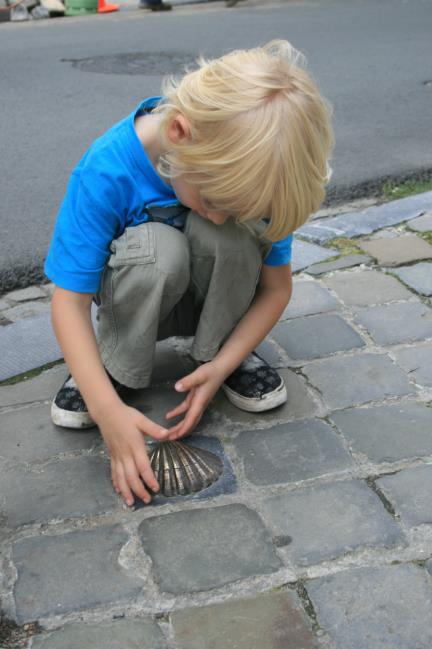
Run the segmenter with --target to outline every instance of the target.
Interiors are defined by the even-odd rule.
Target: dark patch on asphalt
[[[195,67],[196,61],[196,57],[194,54],[185,52],[164,52],[135,52],[111,54],[78,59],[61,59],[62,62],[71,63],[74,68],[87,72],[107,74],[139,75],[144,76],[154,76],[170,74],[176,74],[184,71],[185,67]]]

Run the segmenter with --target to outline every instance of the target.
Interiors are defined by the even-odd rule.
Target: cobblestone
[[[323,243],[340,236],[351,237],[368,234],[376,230],[414,219],[423,213],[425,209],[429,209],[432,201],[432,192],[427,192],[422,194],[380,205],[356,212],[317,220],[299,229],[298,234],[308,240]]]
[[[47,297],[46,293],[38,286],[31,286],[24,289],[21,289],[9,292],[4,297],[12,301],[17,302],[21,302],[25,301],[34,300]]]
[[[76,610],[82,610],[135,597],[142,590],[142,581],[122,568],[118,561],[119,552],[128,539],[126,532],[119,525],[103,526],[91,531],[77,531],[62,535],[23,539],[16,542],[13,548],[13,560],[18,572],[18,577],[14,590],[17,609],[17,617],[20,622],[27,622],[40,616],[57,615]]]
[[[417,231],[422,232],[432,231],[432,211],[431,211],[415,219],[411,220],[409,224],[409,228]]]
[[[38,470],[19,472],[15,470],[3,471],[0,477],[0,493],[4,494],[2,509],[8,525],[13,526],[44,522],[58,518],[79,517],[102,513],[120,507],[120,501],[112,489],[110,477],[108,459],[99,456],[91,457],[84,456],[67,460],[52,462]]]
[[[354,452],[359,453],[376,463],[393,462],[404,459],[428,456],[432,455],[432,409],[420,403],[409,403],[402,403],[349,409],[332,413],[330,417],[346,438]]]
[[[46,303],[38,301],[36,302],[26,302],[10,308],[3,311],[3,317],[4,317],[12,322],[18,322],[26,318],[32,318],[44,314],[48,314],[50,311],[50,305]]]
[[[418,236],[411,234],[403,234],[403,235],[395,237],[390,240],[386,238],[369,241],[359,241],[361,248],[377,259],[379,264],[385,266],[397,266],[416,261],[432,258],[432,246]]]
[[[319,622],[335,641],[338,649],[425,649],[429,649],[432,644],[432,627],[424,621],[431,619],[432,611],[432,580],[425,570],[414,565],[396,565],[381,567],[368,567],[345,570],[333,575],[313,580],[306,584],[307,591],[313,603]]]
[[[338,254],[337,250],[320,246],[295,238],[293,246],[292,267],[293,272],[297,272],[306,268],[310,265],[330,258]]]
[[[0,413],[0,457],[17,462],[26,462],[47,460],[61,453],[92,448],[102,440],[97,429],[75,430],[56,427],[50,420],[50,410],[48,404],[39,404],[13,411]]]
[[[402,531],[386,511],[377,495],[361,481],[333,483],[285,494],[280,494],[264,500],[263,507],[264,515],[278,535],[288,535],[293,541],[286,547],[286,553],[290,560],[301,566],[313,565],[325,560],[335,559],[364,546],[377,546],[392,547],[399,544],[406,545],[406,540]]]
[[[421,295],[430,296],[432,295],[432,264],[427,262],[421,262],[411,266],[400,267],[391,271],[398,276],[405,284]]]
[[[327,424],[319,420],[306,420],[298,422],[275,426],[270,429],[243,431],[235,441],[237,452],[243,463],[246,477],[251,483],[258,485],[287,484],[323,475],[345,471],[352,467],[352,461],[345,449],[340,439]]]
[[[292,296],[288,305],[281,317],[282,320],[299,317],[341,309],[341,304],[326,288],[321,286],[318,282],[312,281],[303,281],[294,279]]]
[[[96,624],[85,624],[81,623],[69,624],[61,629],[46,636],[39,636],[33,639],[32,649],[120,649],[169,649],[162,633],[156,623],[150,619],[126,619]]]
[[[304,372],[308,377],[311,383],[318,388],[331,408],[344,408],[372,401],[382,400],[390,396],[403,396],[414,392],[405,375],[386,355],[365,353],[361,355],[348,357],[342,356],[312,362],[304,367]]]
[[[355,331],[338,315],[325,314],[300,318],[284,323],[279,323],[273,330],[272,334],[275,339],[286,351],[293,360],[303,359],[307,360],[327,356],[335,352],[345,351],[366,345],[359,334]]]
[[[242,505],[227,505],[208,509],[198,509],[173,513],[147,519],[141,523],[139,530],[144,549],[152,559],[155,578],[162,591],[178,594],[213,589],[240,579],[274,572],[282,565],[273,548],[270,537],[261,520],[255,512]]]
[[[323,262],[318,264],[314,264],[308,267],[306,272],[311,275],[317,276],[338,270],[345,269],[364,264],[366,265],[372,263],[372,258],[367,255],[353,254],[344,256],[332,262]]]
[[[318,649],[319,645],[311,630],[309,621],[306,617],[297,598],[291,593],[281,592],[277,593],[267,593],[260,596],[216,605],[176,612],[172,616],[175,639],[180,649],[264,649]]]
[[[423,386],[432,387],[432,343],[424,345],[412,345],[407,348],[394,351],[393,354],[397,363],[409,374],[410,379]]]
[[[356,322],[365,327],[376,342],[381,345],[390,345],[401,343],[412,342],[432,337],[432,310],[421,303],[408,302],[395,304],[374,306],[360,311],[356,316]]]
[[[42,372],[39,376],[20,381],[14,384],[1,386],[0,393],[0,407],[10,406],[24,404],[39,401],[51,400],[67,377],[67,371],[64,365],[60,365]]]
[[[338,273],[328,278],[324,278],[324,282],[337,293],[338,297],[347,305],[352,306],[366,306],[374,304],[379,304],[398,300],[409,299],[412,294],[406,289],[395,279],[375,270],[362,270],[356,273],[348,271]]]
[[[400,516],[403,522],[410,526],[432,523],[432,515],[430,503],[430,496],[432,489],[432,465],[428,465],[409,468],[401,471],[394,475],[385,476],[377,480],[377,484],[390,501],[394,506],[396,511]]]

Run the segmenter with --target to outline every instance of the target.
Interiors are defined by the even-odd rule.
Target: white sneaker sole
[[[53,400],[51,407],[51,418],[54,424],[61,427],[78,429],[94,427],[96,425],[90,416],[88,412],[74,412],[65,410],[58,407]]]
[[[284,382],[282,381],[281,385],[275,390],[259,399],[255,398],[242,397],[227,386],[223,384],[222,388],[230,402],[237,407],[242,410],[250,412],[261,412],[273,409],[281,405],[287,401],[287,391]]]

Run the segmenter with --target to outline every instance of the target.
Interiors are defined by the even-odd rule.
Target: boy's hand
[[[122,404],[112,409],[109,409],[105,415],[97,421],[110,453],[111,465],[111,476],[115,492],[120,493],[128,506],[134,505],[134,494],[148,504],[151,500],[151,496],[145,485],[153,492],[159,491],[159,486],[151,467],[143,435],[146,434],[156,439],[162,440],[167,438],[168,432],[135,409]]]
[[[179,392],[188,392],[187,396],[183,402],[165,415],[167,419],[171,419],[181,414],[186,413],[185,417],[181,422],[169,429],[169,434],[168,439],[172,440],[177,439],[191,432],[199,422],[207,406],[225,379],[225,375],[215,363],[211,361],[202,365],[196,370],[178,381],[175,385],[175,389]]]

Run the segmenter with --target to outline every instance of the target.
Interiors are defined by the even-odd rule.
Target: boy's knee
[[[158,223],[152,223],[155,234],[156,263],[158,271],[167,277],[167,283],[172,283],[178,288],[184,285],[184,291],[189,284],[190,276],[190,255],[188,242],[184,234],[173,227]]]
[[[215,257],[219,255],[227,256],[232,254],[247,255],[251,254],[256,255],[259,248],[258,240],[243,226],[238,225],[231,219],[227,220],[223,225],[218,225],[206,220],[192,211],[188,217],[188,222],[185,232],[189,240],[192,254],[199,256],[210,256]]]

